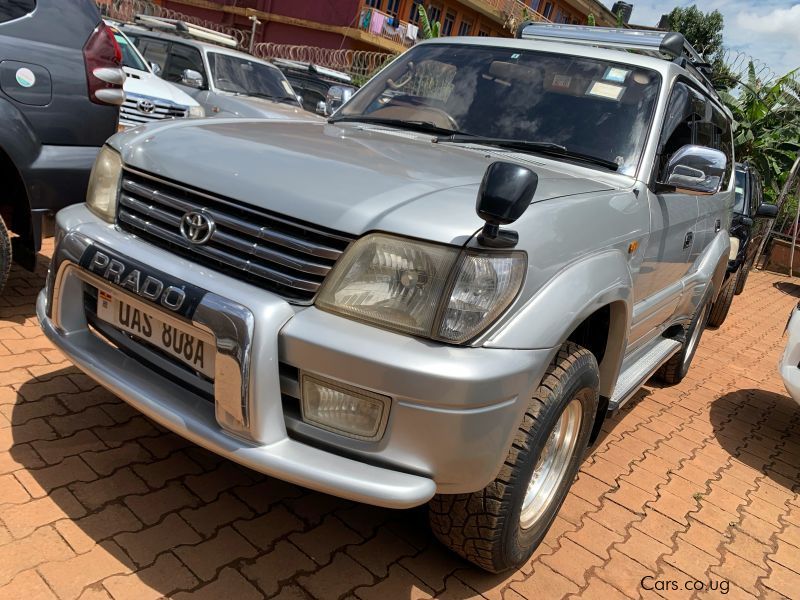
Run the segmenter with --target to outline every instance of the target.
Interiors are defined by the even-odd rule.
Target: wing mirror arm
[[[477,215],[486,222],[478,237],[478,242],[483,246],[493,248],[514,248],[520,239],[516,231],[500,229],[500,226],[512,223],[521,217],[532,201],[538,185],[538,175],[531,170],[518,164],[506,162],[494,162],[487,168],[480,186],[476,206]]]

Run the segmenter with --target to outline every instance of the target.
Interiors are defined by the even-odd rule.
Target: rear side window
[[[32,12],[35,8],[36,4],[36,0],[0,0],[0,23],[2,23],[22,17]]]
[[[162,70],[165,68],[168,49],[169,44],[167,42],[145,38],[131,38],[137,46],[139,50],[148,62],[157,64]]]

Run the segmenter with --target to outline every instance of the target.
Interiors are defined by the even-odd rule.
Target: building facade
[[[586,24],[589,14],[593,15],[597,25],[613,25],[617,18],[598,0],[475,0],[330,0],[324,1],[304,0],[154,0],[165,8],[237,29],[250,30],[250,17],[256,17],[261,22],[256,31],[255,42],[318,47],[331,49],[375,51],[397,53],[413,45],[421,34],[418,6],[423,5],[431,21],[438,22],[441,36],[471,35],[480,36],[512,36],[519,24],[525,20],[550,21],[560,23]]]

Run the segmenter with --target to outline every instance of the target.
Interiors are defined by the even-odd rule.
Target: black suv
[[[121,50],[103,22],[93,0],[70,0],[66,11],[63,0],[1,0],[0,5],[0,163],[0,177],[4,192],[0,198],[0,291],[7,280],[13,247],[14,261],[33,270],[41,244],[43,215],[84,200],[90,172],[97,154],[106,139],[116,132],[120,105],[124,99],[122,87],[125,75],[120,66]]]
[[[281,70],[289,81],[295,91],[302,99],[303,108],[308,111],[327,115],[331,113],[347,100],[356,90],[351,77],[345,73],[309,63],[284,59],[273,59],[270,61]],[[332,99],[329,93],[333,87],[340,88],[338,92],[339,96],[347,96]]]
[[[708,324],[714,327],[720,326],[727,316],[734,296],[739,294],[743,291],[749,272],[755,261],[757,252],[766,229],[763,220],[775,218],[777,214],[777,207],[773,204],[763,202],[763,189],[760,174],[751,164],[744,163],[736,165],[735,203],[733,209],[733,216],[730,230],[731,244],[731,251],[725,283],[710,313]]]

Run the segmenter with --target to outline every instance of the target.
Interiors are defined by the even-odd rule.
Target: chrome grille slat
[[[223,272],[235,271],[243,274],[248,281],[275,292],[296,303],[310,303],[320,288],[326,276],[352,239],[339,233],[324,231],[287,218],[266,213],[200,192],[162,181],[147,174],[126,170],[123,175],[117,218],[119,228],[136,234],[154,244],[174,251]],[[181,235],[180,226],[183,215],[188,212],[203,212],[215,221],[216,229],[208,242],[202,245],[193,244]]]
[[[317,257],[335,260],[341,255],[342,251],[333,247],[300,239],[284,234],[279,231],[255,225],[217,210],[205,208],[204,211],[212,217],[217,224],[237,231],[243,234],[286,247],[290,249]],[[186,212],[197,209],[196,205],[182,200],[174,195],[151,189],[139,183],[128,180],[123,180],[123,189],[142,196],[159,203],[169,205],[182,212]]]

